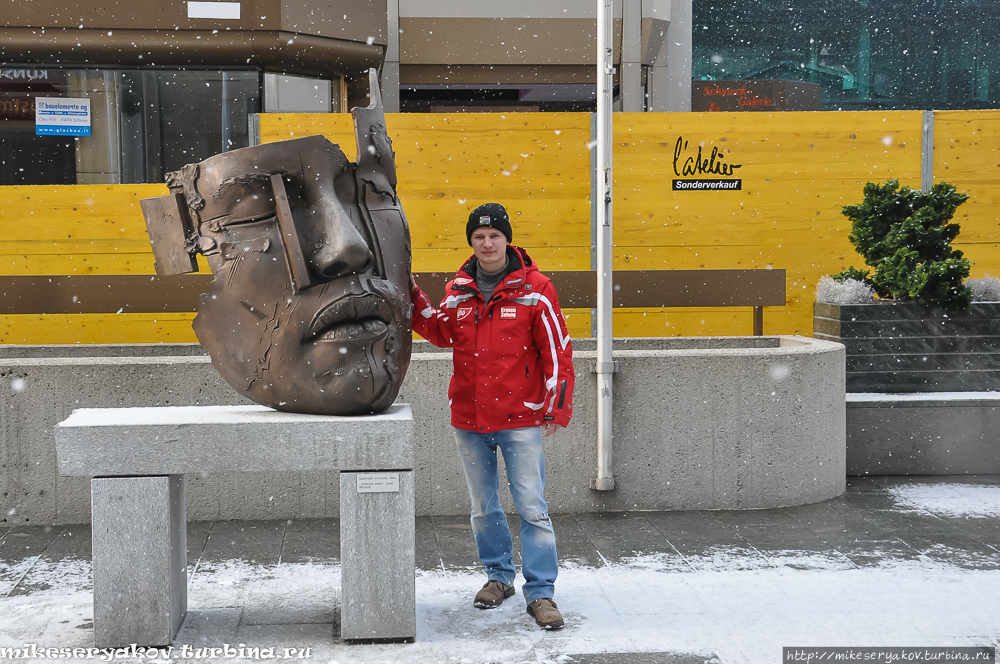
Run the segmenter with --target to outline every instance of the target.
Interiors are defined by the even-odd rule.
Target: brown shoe
[[[505,599],[515,595],[515,590],[513,586],[509,586],[497,580],[489,580],[477,594],[474,600],[474,607],[482,609],[490,609],[498,607],[502,604]]]
[[[560,612],[552,599],[548,598],[542,598],[533,602],[527,606],[527,613],[535,618],[537,624],[547,630],[553,630],[560,629],[564,626],[564,622]]]

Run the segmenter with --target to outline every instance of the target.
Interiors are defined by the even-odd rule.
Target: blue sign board
[[[91,110],[89,98],[51,98],[39,97],[35,99],[36,121],[36,135],[91,136]]]

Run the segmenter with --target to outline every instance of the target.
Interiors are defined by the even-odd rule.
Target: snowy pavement
[[[171,653],[160,653],[159,662],[257,661],[204,649],[228,644],[232,652],[296,649],[289,659],[325,663],[439,662],[669,663],[720,662],[724,664],[780,662],[783,646],[1000,646],[1000,476],[972,478],[890,478],[851,480],[846,496],[812,506],[750,512],[632,513],[628,515],[578,515],[555,520],[563,562],[555,597],[568,623],[562,631],[545,633],[526,615],[520,594],[492,612],[472,609],[470,599],[484,578],[472,565],[471,533],[460,519],[422,519],[418,525],[417,638],[414,644],[346,645],[335,638],[339,581],[334,520],[315,521],[299,529],[287,522],[227,522],[192,524],[189,547],[189,614]],[[6,647],[87,648],[93,644],[88,531],[78,526],[51,534],[16,528],[0,538],[0,662]],[[128,657],[115,661],[152,661]]]

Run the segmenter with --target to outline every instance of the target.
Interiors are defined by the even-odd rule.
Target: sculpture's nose
[[[323,279],[327,280],[351,274],[364,272],[372,267],[374,260],[367,239],[359,228],[358,223],[336,198],[331,198],[313,209],[313,213],[318,217],[316,226],[322,229],[315,241],[308,259],[312,270]]]

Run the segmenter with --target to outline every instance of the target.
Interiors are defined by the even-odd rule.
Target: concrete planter
[[[596,383],[590,368],[597,358],[594,340],[574,339],[574,364],[577,376],[572,426],[546,441],[547,500],[552,513],[687,509],[755,509],[817,502],[843,493],[845,482],[844,350],[841,345],[803,337],[732,337],[720,338],[615,339],[614,470],[617,490],[602,493],[588,488],[596,470]],[[240,404],[245,400],[222,381],[199,346],[0,347],[0,526],[16,523],[81,523],[90,519],[90,483],[85,478],[58,476],[53,428],[76,408]],[[416,511],[419,516],[469,514],[469,498],[450,423],[447,388],[452,368],[452,356],[420,342],[416,348],[400,397],[414,412]],[[195,474],[186,476],[189,520],[336,516],[339,512],[339,476],[318,469],[292,472]],[[506,489],[501,494],[506,510],[513,507]]]
[[[816,303],[814,307],[814,337],[845,344],[846,350],[846,392],[900,393],[990,391],[1000,390],[1000,303],[974,303],[969,311],[948,311],[938,307],[909,303],[886,303],[843,305]]]
[[[1000,430],[1000,303],[974,303],[969,311],[949,311],[932,306],[909,303],[884,303],[849,305],[814,304],[814,338],[843,343],[846,348],[847,423],[847,471],[849,475],[950,474],[1000,473],[1000,444],[996,432]]]

